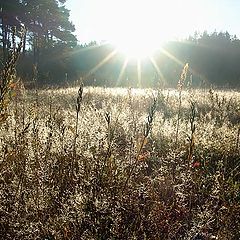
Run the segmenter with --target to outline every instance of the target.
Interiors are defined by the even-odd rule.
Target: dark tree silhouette
[[[0,17],[1,21],[1,27],[2,43],[3,55],[5,58],[6,53],[9,49],[8,48],[8,40],[10,36],[11,32],[11,27],[16,27],[19,31],[21,26],[25,26],[27,30],[27,35],[24,46],[28,43],[28,46],[30,46],[33,52],[34,62],[36,65],[39,61],[40,51],[45,48],[51,48],[58,44],[64,44],[73,47],[76,45],[77,41],[76,37],[71,33],[75,30],[73,24],[69,20],[69,10],[66,9],[64,5],[65,1],[51,0],[0,0],[0,7],[1,13]]]

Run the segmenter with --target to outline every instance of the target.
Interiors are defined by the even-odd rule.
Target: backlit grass
[[[78,88],[29,91],[18,85],[8,107],[7,116],[0,126],[0,239],[218,239],[240,239],[239,167],[240,159],[240,93],[236,91],[190,90],[181,90],[181,104],[179,104],[179,90],[158,90],[118,89],[83,87],[83,95],[77,95]]]

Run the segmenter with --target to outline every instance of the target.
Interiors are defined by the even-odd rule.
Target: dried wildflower
[[[82,82],[79,88],[77,97],[76,106],[76,110],[78,114],[80,112],[80,108],[82,100],[83,90],[83,85]]]
[[[74,156],[76,153],[76,145],[78,134],[78,127],[79,117],[80,109],[83,97],[83,85],[82,82],[79,88],[76,102],[76,118],[75,133],[73,147]]]
[[[186,79],[189,67],[188,63],[186,63],[183,69],[178,83],[179,97],[178,113],[177,118],[176,133],[175,144],[177,147],[178,143],[178,137],[179,127],[180,117],[182,102],[182,91],[184,84],[184,83]]]
[[[198,162],[195,162],[191,165],[195,168],[197,168],[201,166],[201,163],[197,161]]]
[[[180,78],[178,84],[178,89],[181,90],[182,90],[183,87],[187,77],[187,74],[189,69],[189,65],[187,62],[184,67],[180,76]]]

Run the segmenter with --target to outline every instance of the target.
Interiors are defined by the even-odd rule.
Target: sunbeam
[[[185,63],[184,63],[177,58],[173,55],[163,48],[159,49],[161,50],[161,52],[171,59],[177,63],[182,67],[186,66],[185,65]]]
[[[101,67],[109,61],[117,52],[118,51],[114,50],[109,54],[101,61],[86,74],[85,77],[86,78],[88,77],[94,73]]]
[[[142,86],[142,78],[141,80],[142,76],[141,61],[139,58],[137,61],[137,72],[138,86],[139,87],[141,88]]]
[[[160,49],[162,53],[163,53],[168,57],[174,61],[182,67],[186,66],[185,65],[185,63],[184,63],[177,58],[169,52],[163,48]],[[206,77],[199,73],[195,70],[193,68],[189,67],[188,71],[192,74],[194,75],[198,75],[199,76],[201,80],[208,81],[208,79]]]
[[[160,69],[157,64],[154,58],[152,57],[149,58],[155,69],[160,77],[161,81],[162,81],[163,85],[165,84],[166,80]]]
[[[123,63],[121,70],[119,74],[119,76],[116,83],[116,85],[117,87],[120,82],[124,73],[128,63],[128,58],[126,58]]]

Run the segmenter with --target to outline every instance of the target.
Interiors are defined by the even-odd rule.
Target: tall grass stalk
[[[178,111],[177,115],[176,132],[175,142],[176,148],[178,145],[178,141],[179,127],[181,115],[182,99],[182,93],[185,81],[186,81],[188,71],[189,67],[188,63],[186,63],[182,71],[178,84],[179,97],[178,98]]]
[[[190,136],[188,140],[189,140],[189,146],[188,159],[187,157],[188,161],[188,166],[191,162],[193,157],[194,148],[195,144],[195,133],[196,127],[195,123],[196,113],[196,109],[195,102],[191,101],[191,109],[190,122],[190,126],[191,132]]]
[[[239,127],[237,132],[236,145],[236,151],[239,151],[239,147],[240,137],[240,127]]]
[[[73,151],[75,157],[76,155],[76,145],[78,136],[78,132],[79,118],[80,111],[81,105],[83,98],[83,85],[81,82],[80,88],[79,86],[76,102],[76,116],[75,133],[73,147]]]

